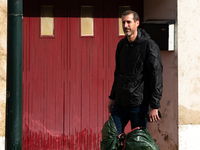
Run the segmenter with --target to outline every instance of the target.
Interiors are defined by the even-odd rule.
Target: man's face
[[[124,33],[126,36],[130,36],[134,34],[134,33],[137,29],[137,28],[139,25],[139,21],[136,21],[135,23],[133,16],[133,14],[130,14],[126,16],[122,16],[122,24]]]

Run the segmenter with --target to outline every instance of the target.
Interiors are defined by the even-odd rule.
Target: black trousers
[[[149,106],[147,105],[143,105],[136,107],[130,108],[132,107],[123,107],[117,103],[115,101],[115,103],[111,112],[111,114],[113,118],[119,135],[124,132],[124,129],[127,124],[128,124],[129,120],[131,121],[131,128],[133,129],[137,127],[147,127],[147,119],[144,117],[148,114],[149,108]]]

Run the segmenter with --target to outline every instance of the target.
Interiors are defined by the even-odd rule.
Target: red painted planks
[[[115,52],[117,43],[122,37],[118,36],[118,7],[132,4],[131,0],[117,2],[112,0],[108,1],[76,0],[72,1],[60,0],[56,1],[50,0],[46,0],[38,1],[32,0],[30,1],[24,1],[23,38],[24,36],[23,51],[23,113],[23,149],[41,149],[94,150],[100,150],[101,132],[102,126],[108,118],[108,109],[107,111],[108,97],[112,86],[115,63]],[[40,36],[40,5],[53,5],[55,17],[54,26],[55,32],[55,37],[46,37],[44,38]],[[80,37],[80,6],[94,6],[94,36],[90,37]]]

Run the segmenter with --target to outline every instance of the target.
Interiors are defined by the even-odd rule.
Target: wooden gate
[[[93,150],[100,149],[101,133],[102,126],[108,118],[108,109],[107,111],[108,97],[112,86],[115,63],[115,52],[118,41],[122,38],[119,21],[118,17],[122,10],[130,8],[138,12],[143,18],[143,3],[139,0],[135,1],[129,0],[124,1],[106,0],[102,1],[92,0],[75,0],[71,1],[65,0],[24,0],[23,35],[23,149],[32,150],[47,149],[52,150],[56,149],[85,150]]]

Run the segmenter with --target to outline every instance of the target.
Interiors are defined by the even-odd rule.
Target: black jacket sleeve
[[[150,107],[156,109],[160,107],[160,100],[162,96],[163,88],[163,76],[162,78],[163,67],[162,63],[160,50],[156,43],[153,40],[149,40],[148,44],[147,55],[148,70],[148,74],[150,77],[150,91],[150,98],[149,103],[150,101]]]

